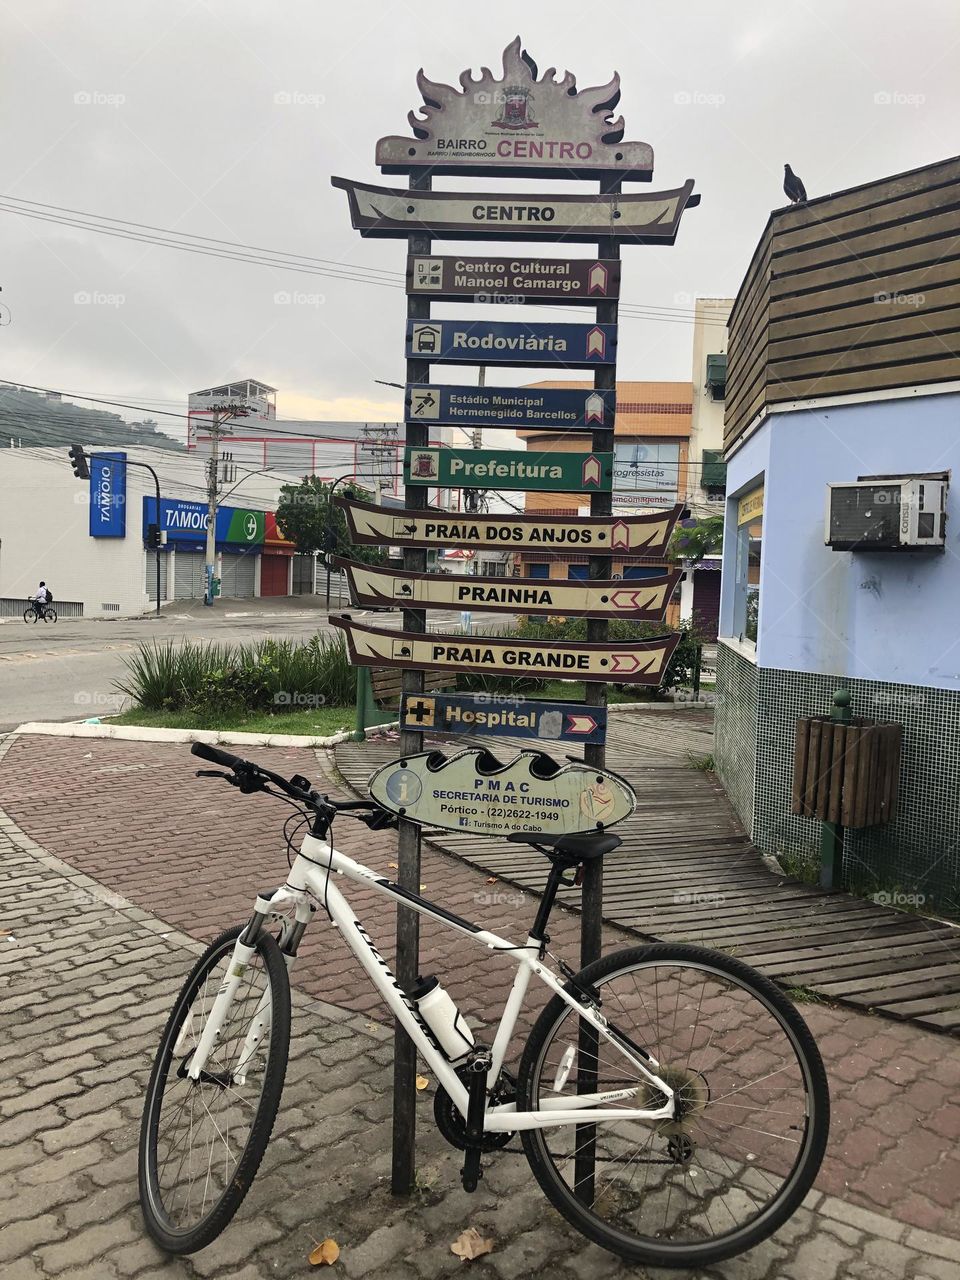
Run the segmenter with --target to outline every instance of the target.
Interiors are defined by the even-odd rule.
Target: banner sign
[[[208,504],[174,499],[161,499],[159,524],[162,531],[166,531],[168,542],[198,542],[206,537],[208,518]],[[216,524],[216,542],[245,546],[259,546],[265,542],[265,512],[224,506],[218,508]],[[149,523],[157,523],[155,498],[143,497],[143,533],[145,538]]]
[[[657,685],[680,638],[679,634],[622,642],[594,642],[539,640],[518,640],[483,634],[473,636],[401,632],[360,624],[345,615],[330,617],[330,623],[344,631],[352,664],[363,666],[458,671],[467,670],[505,676],[540,676],[574,680]]]
[[[92,453],[89,460],[90,481],[89,537],[124,538],[126,534],[126,452]]]
[[[575,762],[561,766],[539,751],[523,751],[505,764],[483,749],[470,749],[448,757],[438,750],[409,756],[381,767],[369,778],[369,794],[379,805],[422,826],[454,831],[467,830],[482,834],[541,833],[553,836],[606,829],[630,816],[636,808],[636,796],[627,782],[614,773]]]
[[[404,479],[407,484],[446,487],[573,493],[584,492],[610,492],[613,481],[613,453],[530,452],[497,450],[415,447],[404,450]]]
[[[619,296],[621,268],[620,261],[577,258],[551,259],[469,257],[463,256],[408,256],[405,287],[408,294],[421,295],[437,301],[492,302],[545,302],[551,305],[613,299]]]
[[[468,68],[459,77],[461,89],[429,80],[421,69],[416,79],[424,104],[407,115],[414,137],[390,136],[377,141],[376,164],[386,173],[410,173],[425,168],[435,173],[481,173],[489,175],[588,178],[607,172],[648,181],[653,171],[653,150],[646,142],[623,142],[624,120],[613,115],[621,90],[617,72],[606,85],[578,90],[572,72],[557,80],[552,66],[540,77],[536,65],[517,37],[503,51],[501,78],[484,66],[476,79]]]
[[[586,324],[504,323],[484,321],[434,320],[407,320],[405,353],[407,358],[424,358],[432,362],[526,366],[560,364],[566,367],[586,367],[616,363],[617,326],[609,324]]]
[[[407,383],[405,402],[406,422],[425,422],[492,428],[519,428],[584,431],[614,427],[615,393],[612,389],[597,391],[463,386]]]
[[[679,444],[659,441],[619,447],[614,466],[614,510],[636,509],[673,503],[677,500],[679,484],[680,464]]]
[[[357,607],[403,607],[493,611],[520,614],[547,614],[576,617],[621,618],[636,621],[660,621],[682,575],[681,569],[636,580],[596,580],[526,579],[422,573],[368,566],[336,557],[332,564],[346,574],[352,598]]]
[[[366,237],[406,238],[417,233],[462,241],[482,239],[564,241],[568,243],[595,242],[604,236],[634,243],[674,244],[684,209],[699,204],[700,194],[694,194],[692,178],[679,188],[660,192],[634,192],[614,194],[563,194],[546,197],[536,193],[479,194],[472,192],[414,191],[379,187],[333,176],[331,184],[347,192],[353,228]]]
[[[530,738],[561,743],[580,743],[601,744],[606,740],[607,708],[563,702],[525,700],[509,695],[483,694],[448,695],[407,693],[401,698],[400,729],[457,734]]]
[[[344,511],[353,542],[366,545],[429,547],[496,547],[518,550],[576,551],[611,552],[654,557],[662,555],[684,507],[680,504],[641,514],[607,517],[473,514],[447,512],[439,510],[394,510],[337,496],[333,502]]]

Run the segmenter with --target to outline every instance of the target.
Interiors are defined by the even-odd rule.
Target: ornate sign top
[[[620,79],[616,71],[606,85],[577,90],[575,75],[568,71],[558,80],[553,66],[542,75],[517,36],[504,50],[502,78],[485,66],[476,80],[468,68],[459,77],[461,89],[429,80],[421,68],[416,79],[423,98],[422,108],[407,115],[414,137],[389,136],[378,140],[375,161],[385,173],[409,173],[427,169],[440,174],[456,172],[585,179],[608,173],[649,181],[653,172],[653,150],[646,142],[623,142],[624,118],[612,115],[620,99]]]

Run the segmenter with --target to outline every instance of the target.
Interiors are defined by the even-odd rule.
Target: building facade
[[[862,518],[875,530],[892,490],[880,477],[950,478],[960,458],[960,264],[946,254],[944,235],[956,236],[960,161],[952,160],[772,213],[731,313],[725,428],[727,491],[717,691],[716,756],[718,774],[758,846],[813,866],[818,858],[820,823],[791,813],[795,722],[799,717],[828,714],[837,688],[850,690],[854,715],[903,725],[899,807],[894,822],[846,832],[843,859],[848,882],[867,892],[893,889],[914,895],[918,905],[949,913],[960,911],[960,793],[955,780],[960,744],[960,494],[948,488],[944,544],[938,548],[939,516],[929,519],[930,535],[907,548],[898,518],[881,541],[872,534],[836,547],[828,518],[828,486],[864,482]]]

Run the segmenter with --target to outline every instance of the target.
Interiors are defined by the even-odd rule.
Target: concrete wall
[[[701,486],[701,454],[703,449],[721,449],[723,445],[724,401],[714,399],[705,384],[707,355],[724,354],[728,348],[726,322],[734,300],[727,298],[696,298],[693,343],[692,385],[693,391],[691,427],[689,445],[689,458],[694,465],[689,468],[689,481],[686,497],[695,515],[719,514],[723,504],[709,501]]]

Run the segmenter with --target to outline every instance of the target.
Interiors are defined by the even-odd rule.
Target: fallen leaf
[[[340,1255],[340,1248],[333,1239],[328,1238],[315,1246],[308,1256],[309,1262],[313,1265],[333,1265],[338,1259]]]
[[[420,891],[424,891],[427,887],[427,885],[421,882],[420,887]]]
[[[430,1083],[429,1079],[419,1074],[416,1078],[416,1089],[419,1091],[423,1091],[428,1087]]]
[[[496,877],[491,877],[486,880],[487,885],[491,885],[497,883]]]
[[[395,862],[388,862],[388,869],[399,869],[399,864]]]
[[[493,1251],[494,1242],[492,1238],[483,1238],[475,1228],[471,1227],[465,1230],[450,1246],[452,1252],[463,1260],[471,1260]]]

